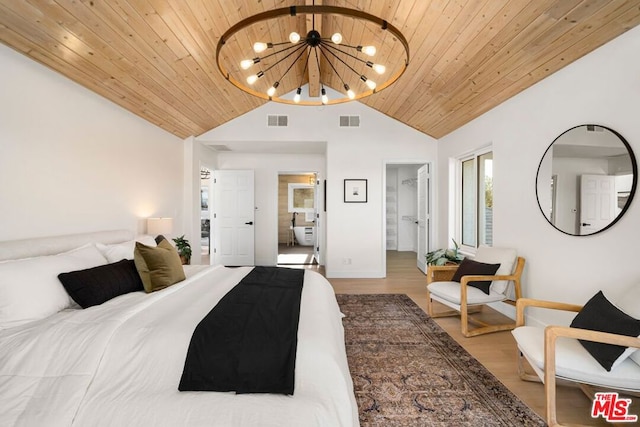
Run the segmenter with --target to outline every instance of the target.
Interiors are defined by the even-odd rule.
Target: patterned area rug
[[[426,314],[406,295],[342,295],[336,295],[344,317],[347,354],[359,408],[361,427],[379,426],[545,426],[544,421],[524,404]]]

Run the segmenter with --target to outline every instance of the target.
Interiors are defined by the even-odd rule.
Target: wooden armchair
[[[521,278],[525,263],[525,259],[517,256],[515,250],[498,248],[480,247],[474,259],[480,262],[493,262],[501,265],[495,275],[463,275],[459,283],[451,280],[459,266],[429,266],[427,270],[427,310],[430,317],[439,317],[461,315],[461,332],[466,337],[513,329],[516,325],[514,321],[504,324],[489,324],[469,315],[481,311],[482,307],[487,304],[506,300],[507,285],[510,280],[514,283],[516,300],[521,297]],[[475,281],[492,281],[488,294],[477,288],[468,286],[468,283]],[[452,310],[435,312],[433,305],[433,300],[452,308]],[[469,329],[469,323],[475,324],[477,328]]]
[[[518,373],[524,381],[543,381],[546,398],[546,420],[549,426],[562,426],[557,419],[556,409],[556,380],[560,379],[576,383],[589,398],[594,399],[595,387],[618,390],[640,397],[640,365],[633,359],[640,360],[640,358],[627,358],[614,369],[606,371],[577,340],[583,340],[618,345],[625,347],[640,348],[640,338],[563,326],[534,327],[525,325],[525,308],[530,307],[539,307],[549,309],[579,312],[583,306],[563,303],[522,298],[517,301],[516,329],[512,331],[518,346]],[[535,374],[526,371],[524,359],[528,361]]]

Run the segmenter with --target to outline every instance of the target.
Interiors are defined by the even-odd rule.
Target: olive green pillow
[[[153,247],[137,242],[134,252],[134,261],[146,292],[148,293],[168,287],[185,279],[185,275],[179,255],[176,249],[165,239],[160,242],[157,247]]]

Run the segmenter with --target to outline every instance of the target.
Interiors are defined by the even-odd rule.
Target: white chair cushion
[[[460,305],[461,301],[460,296],[460,288],[461,284],[457,282],[448,281],[444,282],[434,282],[428,285],[427,287],[430,293],[455,304]],[[467,301],[468,305],[480,304],[484,304],[501,301],[505,299],[505,295],[490,290],[490,294],[488,295],[478,288],[467,286]]]
[[[556,342],[556,376],[562,378],[588,384],[604,386],[629,390],[640,391],[640,366],[630,359],[624,360],[618,367],[608,372],[592,357],[576,339],[560,338]],[[529,326],[522,326],[511,331],[517,342],[518,346],[529,362],[540,370],[544,370],[544,328]]]
[[[496,275],[509,275],[513,273],[513,270],[517,260],[517,252],[515,249],[484,246],[480,246],[477,250],[476,254],[473,259],[476,261],[489,264],[500,264],[500,268],[497,270]],[[491,285],[491,292],[501,293],[505,293],[509,282],[503,280],[501,281],[493,281]]]

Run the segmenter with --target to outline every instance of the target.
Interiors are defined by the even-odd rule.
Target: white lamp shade
[[[173,220],[172,218],[147,218],[147,233],[151,235],[169,234],[172,232]]]

